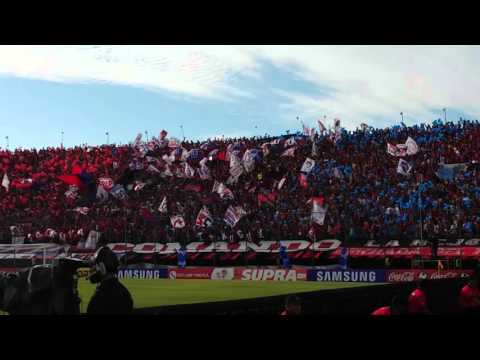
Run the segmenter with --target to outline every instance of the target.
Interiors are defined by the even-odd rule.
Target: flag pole
[[[180,125],[181,131],[182,131],[183,141],[185,141],[185,137],[184,132],[183,125]]]

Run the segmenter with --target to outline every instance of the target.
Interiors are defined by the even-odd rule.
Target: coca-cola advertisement
[[[411,282],[421,280],[434,280],[438,279],[459,278],[465,278],[471,276],[474,272],[471,270],[442,270],[440,271],[431,269],[427,269],[421,270],[416,269],[414,270],[391,270],[387,272],[386,278],[387,282],[393,283],[400,282]]]

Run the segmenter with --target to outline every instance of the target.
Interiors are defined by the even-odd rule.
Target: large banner
[[[381,283],[385,282],[385,270],[308,270],[308,281],[335,282],[377,282]]]
[[[262,281],[307,281],[307,269],[289,269],[267,268],[259,268],[229,267],[223,268],[199,267],[197,268],[183,268],[171,269],[168,271],[170,279],[174,280],[179,279],[199,279],[222,280],[239,280]]]
[[[429,269],[413,269],[411,270],[393,270],[387,271],[386,276],[386,281],[391,283],[402,282],[412,282],[424,279],[427,280],[431,280],[453,278],[465,278],[473,275],[473,270],[441,270],[441,271]]]

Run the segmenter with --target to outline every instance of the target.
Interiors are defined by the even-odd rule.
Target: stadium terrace
[[[480,123],[476,121],[443,122],[438,120],[429,125],[403,126],[380,129],[363,126],[361,130],[347,132],[336,119],[333,131],[327,131],[320,121],[318,130],[305,127],[302,133],[284,136],[213,140],[200,143],[169,138],[166,130],[145,143],[140,135],[129,145],[0,151],[0,238],[3,244],[19,243],[30,244],[51,243],[77,249],[94,249],[99,238],[108,243],[177,243],[185,245],[194,242],[209,244],[216,242],[236,243],[287,240],[321,241],[327,239],[337,239],[352,247],[371,242],[381,246],[393,240],[406,247],[415,240],[445,239],[451,241],[480,237],[480,173],[478,167],[480,148]]]

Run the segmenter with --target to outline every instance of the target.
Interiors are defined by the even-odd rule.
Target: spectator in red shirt
[[[461,310],[465,312],[474,312],[478,313],[480,309],[480,300],[479,277],[475,276],[462,288],[460,292],[459,303]]]
[[[392,299],[390,306],[387,306],[379,308],[370,314],[373,316],[384,316],[401,315],[406,313],[407,308],[406,304],[404,300],[405,299],[400,296],[394,296]]]
[[[288,297],[287,296],[286,302],[285,309],[280,315],[284,316],[295,315],[300,315],[302,312],[301,300],[298,296],[292,295]]]
[[[408,314],[421,315],[431,314],[427,304],[426,292],[427,284],[427,280],[421,280],[418,284],[416,289],[411,293],[408,299]]]

